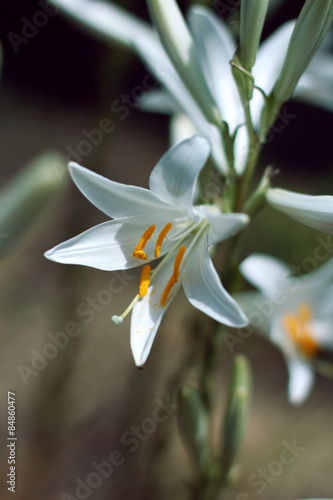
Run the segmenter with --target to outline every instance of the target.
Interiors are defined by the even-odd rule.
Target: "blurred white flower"
[[[276,209],[284,213],[294,219],[306,225],[318,230],[332,234],[333,234],[333,196],[325,195],[308,195],[278,188],[272,188],[267,191],[266,198],[269,203]]]
[[[131,332],[131,346],[136,364],[140,366],[146,361],[159,325],[170,303],[182,284],[186,296],[192,305],[221,323],[234,327],[247,325],[248,320],[238,305],[222,286],[208,252],[208,247],[235,234],[247,224],[249,219],[246,214],[234,213],[221,214],[213,205],[193,205],[193,199],[199,174],[210,154],[210,144],[206,137],[195,136],[168,151],[152,171],[149,182],[150,190],[118,183],[104,178],[74,163],[70,163],[69,169],[74,182],[82,192],[95,206],[114,219],[94,227],[46,252],[46,257],[60,263],[85,265],[109,271],[133,268],[146,263],[141,274],[139,292],[122,316],[114,316],[113,320],[118,325],[132,309]],[[149,263],[160,257],[164,257],[152,272]]]
[[[333,304],[332,300],[333,286],[333,259],[331,259],[317,270],[300,277],[292,276],[287,266],[275,258],[255,253],[243,261],[240,266],[241,272],[246,279],[258,289],[265,298],[261,303],[258,299],[251,306],[262,313],[269,325],[269,338],[281,351],[284,356],[289,372],[288,396],[291,403],[296,404],[302,403],[310,393],[314,380],[315,366],[322,351],[333,350],[333,333],[332,329],[333,315]]]
[[[227,26],[210,10],[201,6],[195,6],[189,9],[188,19],[187,46],[195,59],[195,72],[203,75],[204,85],[200,75],[191,86],[184,76],[186,71],[179,72],[177,67],[185,57],[183,53],[179,54],[177,66],[166,53],[175,50],[176,44],[166,46],[165,33],[162,37],[164,47],[151,26],[118,6],[102,0],[52,0],[52,3],[98,36],[109,41],[121,43],[135,49],[150,71],[163,86],[164,90],[150,91],[140,99],[140,106],[147,111],[162,112],[174,115],[182,112],[189,118],[197,132],[210,137],[212,144],[212,155],[216,165],[222,172],[227,173],[230,167],[222,132],[216,124],[216,114],[214,109],[211,121],[207,118],[207,106],[203,103],[213,102],[223,121],[227,123],[231,135],[236,134],[234,145],[234,167],[237,173],[241,174],[245,166],[248,152],[248,136],[243,125],[245,121],[242,107],[229,62],[234,56],[236,44]],[[270,94],[280,74],[288,48],[294,25],[294,21],[289,21],[276,30],[259,48],[252,72],[255,85],[261,88],[266,95]],[[304,73],[295,89],[295,95],[314,104],[332,109],[332,94],[333,72],[325,72],[323,68],[332,66],[332,57],[324,50],[320,50]],[[258,127],[264,104],[263,95],[255,88],[250,106],[254,125]],[[202,97],[198,102],[197,91],[193,89],[193,85],[201,87]],[[181,32],[186,31],[183,24]],[[188,64],[193,63],[193,56]],[[188,75],[193,79],[191,71]]]

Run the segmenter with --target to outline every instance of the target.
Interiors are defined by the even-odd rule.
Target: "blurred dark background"
[[[45,260],[42,253],[56,244],[106,219],[70,185],[53,214],[47,213],[30,236],[1,263],[0,326],[3,348],[0,359],[2,405],[0,419],[2,428],[6,430],[6,391],[14,390],[17,396],[18,470],[16,498],[20,500],[68,500],[75,497],[76,478],[85,480],[94,469],[91,463],[106,460],[112,450],[122,450],[126,462],[88,496],[96,500],[128,498],[135,499],[188,499],[187,486],[191,479],[190,466],[177,430],[177,417],[172,415],[132,453],[119,442],[122,435],[151,416],[159,401],[173,395],[181,374],[185,376],[185,362],[191,345],[195,355],[198,341],[189,337],[189,327],[198,317],[181,294],[160,328],[152,353],[145,370],[134,368],[129,346],[129,320],[116,329],[110,321],[112,314],[121,314],[136,293],[138,274],[134,273],[124,286],[124,293],[113,296],[111,305],[104,306],[90,325],[77,315],[77,306],[107,288],[111,275],[93,269],[59,265]],[[65,157],[85,138],[81,131],[95,129],[103,116],[114,120],[115,131],[82,160],[85,165],[117,181],[146,186],[151,169],[168,146],[168,119],[161,115],[150,115],[133,108],[127,120],[121,121],[110,111],[110,103],[142,81],[146,71],[134,55],[119,47],[108,47],[57,14],[26,43],[20,44],[16,54],[8,34],[22,34],[22,26],[41,8],[36,1],[2,0],[0,7],[0,31],[3,48],[3,68],[0,86],[0,184],[5,185],[30,159],[47,150],[56,150]],[[314,390],[307,403],[298,409],[289,406],[286,395],[287,373],[281,354],[259,337],[253,336],[235,350],[247,354],[253,367],[255,388],[247,430],[235,471],[240,479],[224,498],[242,500],[242,492],[254,500],[258,495],[247,483],[249,476],[278,457],[284,440],[306,446],[306,451],[267,487],[266,498],[277,499],[332,496],[332,382],[319,376]],[[290,101],[288,111],[297,116],[262,152],[261,169],[271,163],[280,171],[276,184],[315,194],[333,194],[332,157],[333,115],[321,109]],[[244,237],[244,256],[253,251],[268,252],[296,265],[312,252],[318,233],[265,208]],[[75,321],[82,331],[47,367],[24,384],[18,372],[18,365],[31,366],[32,350],[40,352],[49,341],[48,333],[61,332],[68,321]],[[224,407],[232,356],[227,352],[218,357],[215,368],[216,414],[220,415]],[[264,38],[283,22],[298,15],[303,1],[280,2],[265,25]],[[146,20],[148,16],[145,1],[127,1],[119,3]],[[7,453],[3,445],[0,453],[2,478],[7,474]],[[6,481],[2,479],[2,498],[11,498]],[[235,19],[226,12],[224,20],[235,28]],[[178,1],[184,12],[191,2]]]

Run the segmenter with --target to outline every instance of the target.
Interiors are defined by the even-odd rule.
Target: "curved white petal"
[[[142,366],[145,362],[149,354],[160,323],[173,298],[181,286],[181,279],[180,276],[176,284],[172,287],[170,292],[164,305],[161,305],[160,301],[164,290],[169,280],[173,273],[174,261],[177,252],[175,251],[164,259],[156,270],[153,276],[145,297],[139,299],[133,309],[131,321],[131,346],[134,359],[137,366]],[[183,270],[183,266],[180,266],[180,274]]]
[[[172,218],[179,212],[176,208],[166,204],[157,196],[147,189],[135,186],[127,185],[112,181],[73,162],[70,162],[69,169],[72,179],[84,196],[100,210],[110,217],[114,218],[138,215],[147,215],[156,214],[156,218],[168,212]]]
[[[253,254],[247,258],[241,263],[239,268],[242,274],[250,283],[256,287],[265,295],[269,297],[275,294],[275,292],[280,291],[285,288],[287,282],[287,278],[290,274],[288,267],[283,263],[277,259],[261,254]]]
[[[209,210],[209,206],[200,206],[198,209],[204,218],[209,222],[210,226],[208,233],[208,246],[209,246],[224,240],[234,235],[242,229],[248,224],[250,219],[248,215],[240,213],[229,213],[225,214],[212,212]]]
[[[266,196],[268,202],[275,208],[283,212],[292,218],[308,226],[325,232],[333,234],[333,196],[317,196],[302,194],[278,188],[269,189]]]
[[[227,28],[216,16],[207,9],[203,7],[195,6],[190,9],[189,14],[189,22],[194,38],[200,63],[203,68],[206,79],[212,94],[216,101],[222,117],[228,124],[231,132],[244,120],[242,107],[236,85],[234,81],[229,63],[233,56],[235,51],[235,42]]]
[[[183,283],[184,291],[187,298],[192,305],[217,321],[228,326],[235,327],[244,327],[249,323],[247,318],[237,303],[227,292],[222,285],[208,253],[206,237],[202,236],[191,251],[188,259],[184,268]]]
[[[50,0],[53,5],[59,8],[65,13],[81,24],[87,29],[93,32],[99,36],[108,40],[114,41],[130,47],[134,39],[139,40],[141,44],[146,45],[152,44],[153,31],[147,23],[140,19],[132,15],[124,9],[113,3],[100,0]]]
[[[255,64],[252,70],[256,86],[260,87],[268,97],[273,88],[281,71],[288,47],[290,38],[295,22],[293,21],[288,21],[279,28],[260,45],[257,55]],[[252,119],[255,126],[259,126],[260,117],[264,102],[263,97],[260,92],[255,89],[253,94],[253,98],[250,103]]]
[[[295,23],[296,22],[292,20],[286,22],[269,36],[260,46],[257,55],[255,64],[252,71],[255,80],[255,84],[263,89],[267,96],[270,93],[281,71],[288,47],[290,39]]]
[[[193,207],[193,197],[197,179],[200,172],[210,155],[211,147],[209,140],[205,137],[197,135],[175,146],[164,155],[153,170],[149,179],[150,190],[161,198],[165,202],[185,210],[191,217],[195,217],[195,213]]]
[[[249,154],[250,142],[247,129],[244,124],[237,129],[235,138],[234,143],[234,166],[235,170],[238,175],[242,175],[246,166]]]
[[[333,258],[331,257],[323,264],[319,266],[316,270],[301,277],[302,283],[302,292],[307,301],[314,302],[318,300],[318,304],[315,305],[319,308],[322,303],[326,305],[326,301],[330,295],[333,282]],[[325,240],[319,240],[325,245],[327,242],[331,247],[331,236]],[[325,248],[323,257],[327,259],[328,254],[325,255]],[[330,308],[327,312],[331,310]]]
[[[45,253],[45,256],[49,259],[61,263],[83,265],[92,267],[103,270],[110,271],[133,268],[147,263],[154,258],[154,249],[157,237],[162,228],[170,221],[166,216],[157,220],[154,216],[144,217],[134,217],[136,216],[112,221],[108,221],[92,228],[62,243]],[[144,248],[148,258],[146,261],[132,257],[135,247],[143,234],[153,222],[157,222],[155,232]],[[161,250],[161,256],[167,252],[174,243],[167,239],[163,243]]]
[[[332,313],[331,313],[330,321],[315,320],[312,325],[312,330],[311,328],[313,338],[318,346],[322,349],[333,351],[333,343],[332,320]],[[331,306],[330,309],[333,309],[330,303],[328,306]]]
[[[288,394],[289,400],[291,403],[296,405],[301,404],[305,401],[309,394],[313,386],[314,382],[314,374],[312,369],[309,363],[303,360],[296,358],[289,358],[286,360],[289,372]]]

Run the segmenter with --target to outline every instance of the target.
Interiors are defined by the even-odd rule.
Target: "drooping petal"
[[[195,307],[219,322],[228,326],[235,327],[243,327],[248,324],[248,320],[244,313],[236,302],[227,292],[223,287],[209,255],[207,247],[207,242],[205,237],[201,237],[193,248],[190,253],[184,269],[183,284],[185,294],[190,303]]]
[[[232,132],[244,119],[241,103],[235,82],[232,75],[230,63],[235,51],[235,42],[228,30],[210,10],[203,7],[195,6],[190,9],[189,14],[189,21],[198,53],[198,57],[203,68],[206,79],[212,93],[218,105],[223,120],[227,122]]]
[[[181,286],[181,278],[179,278],[176,284],[172,287],[164,305],[160,303],[163,292],[169,280],[173,273],[174,261],[177,252],[175,252],[165,257],[155,274],[152,274],[152,279],[145,297],[139,299],[133,309],[131,321],[131,346],[134,359],[137,366],[142,366],[145,362],[149,354],[158,329],[162,319],[170,304],[173,298]],[[182,273],[182,266],[179,271]]]
[[[236,234],[248,224],[250,219],[247,214],[237,213],[230,213],[224,214],[211,212],[209,209],[209,206],[201,206],[200,209],[203,217],[209,222],[210,226],[208,234],[208,246],[209,246],[224,240]]]
[[[197,135],[177,145],[168,151],[161,159],[153,170],[151,174],[149,183],[151,191],[157,195],[165,202],[185,210],[191,217],[195,217],[195,213],[193,207],[193,197],[197,179],[199,174],[210,154],[211,148],[209,140],[205,137]]]
[[[313,386],[314,382],[314,374],[312,369],[310,365],[307,361],[296,358],[289,358],[286,360],[289,372],[289,376],[288,391],[289,401],[293,404],[297,405],[303,403],[308,396]]]
[[[148,262],[154,258],[154,249],[157,236],[167,222],[165,215],[162,219],[158,218],[158,224],[154,233],[154,239],[152,238],[148,241],[144,250],[148,258],[144,260],[133,257],[132,255],[136,246],[144,232],[157,220],[152,214],[148,217],[132,217],[105,222],[90,229],[62,243],[45,253],[45,255],[48,259],[65,264],[72,264],[83,265],[96,268],[102,270],[110,271],[133,268]],[[167,252],[174,243],[165,239],[161,249],[161,256]]]
[[[156,217],[162,216],[168,211],[171,217],[177,216],[178,212],[174,207],[167,205],[156,195],[147,189],[135,186],[127,185],[112,181],[73,162],[69,163],[69,170],[73,180],[84,196],[100,210],[110,217],[114,218],[138,215],[147,215],[156,214]]]
[[[247,258],[241,263],[239,268],[242,274],[250,283],[261,291],[265,296],[272,297],[275,293],[284,289],[287,283],[287,278],[290,274],[288,267],[283,263],[277,259],[261,254],[253,254]]]
[[[108,41],[117,42],[127,46],[131,46],[134,39],[139,40],[140,44],[147,45],[151,44],[154,36],[153,31],[147,23],[131,14],[114,3],[101,0],[49,0],[53,5],[78,22],[85,28],[94,33],[98,36]]]
[[[323,231],[328,233],[333,234],[333,196],[317,196],[302,194],[278,188],[268,190],[266,197],[268,202],[275,208],[290,216],[292,218],[315,229]]]

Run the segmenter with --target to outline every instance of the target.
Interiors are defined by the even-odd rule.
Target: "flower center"
[[[305,356],[315,356],[318,352],[318,347],[313,337],[313,332],[309,324],[312,319],[312,311],[310,305],[303,303],[298,306],[297,314],[287,314],[283,316],[282,321],[283,327],[293,341]]]
[[[147,293],[151,279],[151,268],[149,265],[145,265],[142,270],[140,278],[139,291],[130,305],[121,316],[114,315],[112,318],[113,322],[117,325],[121,324],[124,318],[127,316],[139,299],[145,297]],[[163,292],[159,303],[164,306],[173,286],[177,283],[180,273],[179,269],[185,252],[185,247],[183,244],[179,249],[175,259],[173,273],[168,282]],[[147,242],[151,237],[155,230],[155,225],[151,225],[143,234],[136,246],[132,255],[132,257],[144,260],[148,259],[147,254],[143,250]],[[156,258],[160,257],[161,247],[167,234],[172,228],[172,224],[170,221],[161,231],[158,237],[155,245],[154,256]]]

